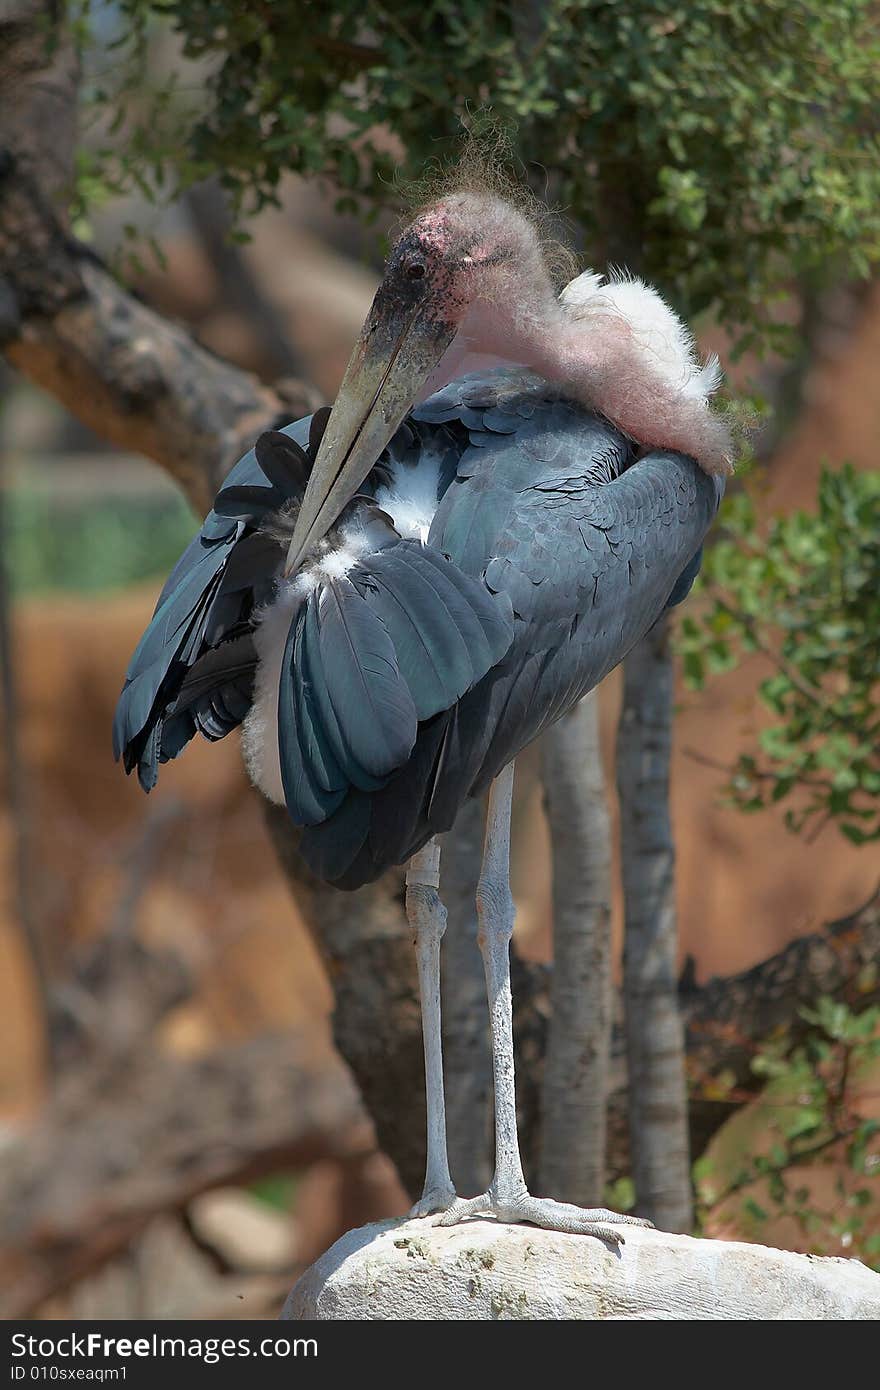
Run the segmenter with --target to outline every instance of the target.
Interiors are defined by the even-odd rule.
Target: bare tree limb
[[[833,997],[859,1011],[880,1001],[880,889],[857,911],[826,926],[822,931],[797,938],[780,952],[739,975],[712,979],[702,986],[694,986],[686,978],[680,995],[686,1028],[689,1073],[695,1085],[723,1071],[737,1090],[757,1090],[762,1083],[750,1071],[758,1043],[771,1035],[786,1029],[795,1040],[809,1029],[800,1011],[824,996]]]
[[[880,954],[880,888],[870,900],[853,913],[793,942],[766,960],[734,976],[715,978],[700,986],[694,981],[692,962],[688,962],[677,991],[685,1030],[686,1064],[690,1094],[688,1110],[691,1155],[696,1158],[704,1152],[711,1138],[738,1108],[760,1093],[765,1081],[752,1070],[752,1061],[766,1038],[787,1033],[795,1043],[809,1028],[800,1011],[825,996],[839,999],[857,1011],[880,1002],[880,977],[875,966]],[[616,1028],[612,1048],[612,1082],[609,1103],[609,1175],[615,1177],[631,1172],[627,1120],[626,1042],[622,1028]],[[718,1079],[724,1080],[724,1094],[719,1095]]]
[[[0,1160],[0,1289],[0,1316],[7,1320],[30,1315],[40,1304],[121,1253],[158,1213],[181,1211],[192,1198],[211,1187],[250,1182],[270,1172],[299,1170],[320,1159],[372,1152],[376,1142],[346,1068],[326,1049],[320,1054],[311,1040],[289,1034],[254,1038],[189,1062],[150,1051],[112,1085],[84,1086],[80,1075],[75,1086],[60,1092],[30,1136],[6,1148]]]
[[[373,1139],[346,1069],[315,1040],[284,1034],[223,1047],[197,1060],[177,1059],[145,1048],[115,1070],[81,1068],[57,1093],[35,1129],[0,1153],[0,1317],[26,1317],[45,1299],[119,1254],[158,1212],[179,1210],[202,1190],[297,1168],[323,1157],[344,1157],[371,1151]],[[806,1028],[799,1009],[827,993],[863,1007],[880,999],[880,979],[868,969],[880,953],[880,892],[853,915],[798,941],[751,970],[698,987],[689,979],[681,996],[688,1029],[688,1062],[697,1090],[691,1106],[692,1143],[698,1154],[721,1123],[763,1085],[750,1069],[750,1061],[767,1033]],[[545,970],[527,971],[518,963],[518,1059],[524,1078],[520,1099],[530,1137],[536,1133],[535,1098],[546,1027]],[[625,1128],[626,1097],[622,1034],[615,1039],[615,1088],[612,1096],[610,1170],[614,1175],[628,1170]],[[176,972],[156,960],[151,969],[157,1015],[183,990]],[[736,1082],[729,1099],[706,1101],[700,1097],[701,1081],[728,1071]],[[109,960],[91,971],[116,992],[121,986]],[[122,968],[144,977],[145,961],[134,954]],[[420,1063],[418,1034],[411,1048]]]
[[[164,467],[181,485],[197,509],[205,511],[226,472],[265,427],[305,413],[316,400],[307,387],[292,383],[283,394],[199,347],[185,330],[160,317],[129,294],[95,258],[69,236],[64,222],[65,194],[72,178],[77,109],[77,65],[60,8],[38,0],[15,0],[0,17],[0,349],[13,366],[59,399],[73,414],[119,447],[144,454]]]
[[[0,12],[0,147],[14,155],[46,205],[61,209],[61,220],[66,229],[64,209],[69,196],[77,137],[78,58],[64,19],[64,7],[41,0],[5,0]],[[39,273],[38,255],[33,254],[34,270]]]
[[[15,163],[7,160],[5,174],[0,163],[0,273],[5,289],[6,323],[0,325],[0,345],[11,365],[60,400],[74,415],[120,448],[145,454],[174,476],[198,511],[205,513],[228,470],[264,429],[308,412],[316,398],[307,388],[296,387],[284,396],[196,345],[188,334],[135,300],[110,274],[61,235],[22,178],[15,178]],[[15,248],[23,241],[42,244],[46,279],[39,288],[28,284]]]

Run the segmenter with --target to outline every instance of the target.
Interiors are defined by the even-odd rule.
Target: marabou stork
[[[245,760],[253,782],[301,827],[300,850],[316,875],[349,890],[406,863],[406,908],[417,948],[427,1082],[428,1154],[424,1193],[413,1214],[437,1213],[445,1225],[476,1213],[619,1241],[624,1216],[530,1196],[523,1175],[516,1131],[509,955],[514,909],[508,881],[512,774],[516,755],[600,681],[692,583],[730,464],[730,434],[707,400],[720,380],[716,360],[700,365],[689,333],[656,292],[637,279],[580,274],[557,298],[535,221],[503,195],[459,188],[422,209],[397,240],[332,409],[263,435],[228,476],[206,521],[174,568],[128,670],[115,721],[115,752],[150,791],[161,763],[178,755],[196,731],[215,741],[242,723]],[[447,1164],[440,1024],[439,955],[446,914],[439,897],[439,842],[465,799],[488,791],[488,819],[477,906],[489,1001],[494,1066],[496,1169],[489,1191],[468,1201],[457,1196]]]

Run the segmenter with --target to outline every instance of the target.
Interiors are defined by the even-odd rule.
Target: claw
[[[409,1219],[422,1218],[439,1213],[444,1213],[461,1200],[457,1196],[454,1186],[450,1184],[449,1187],[438,1187],[426,1188],[421,1197],[413,1206],[408,1214]]]

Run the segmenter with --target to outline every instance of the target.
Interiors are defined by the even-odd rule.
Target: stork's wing
[[[531,392],[489,398],[485,381],[448,389],[414,413],[435,423],[458,421],[467,432],[458,471],[435,516],[428,544],[491,593],[508,596],[514,612],[514,638],[502,659],[449,709],[421,725],[408,763],[378,791],[351,790],[331,817],[305,831],[300,846],[315,871],[345,887],[356,887],[406,859],[432,835],[449,829],[465,797],[481,792],[514,756],[604,677],[654,623],[667,604],[682,597],[694,578],[698,550],[719,503],[721,489],[690,458],[657,451],[636,462],[632,445],[606,423],[565,402],[541,399]]]
[[[352,789],[375,792],[409,759],[421,725],[452,706],[503,657],[513,638],[512,606],[505,595],[495,595],[436,551],[392,533],[391,543],[364,557],[342,577],[318,583],[294,614],[283,656],[277,702],[280,763],[286,803],[295,824],[310,826],[327,820]]]
[[[303,494],[309,465],[302,446],[308,442],[312,416],[268,433],[233,467],[201,529],[181,557],[163,588],[152,619],[129,664],[114,720],[113,739],[114,757],[123,759],[127,773],[137,768],[140,784],[148,791],[155,785],[159,764],[177,756],[197,731],[213,741],[223,737],[241,722],[250,705],[256,658],[251,635],[253,610],[268,599],[284,557],[280,543],[258,529],[266,518]]]
[[[264,737],[274,739],[274,712],[277,707],[278,747],[285,798],[294,823],[310,825],[329,817],[350,789],[377,790],[409,758],[420,723],[449,708],[501,658],[514,636],[511,606],[505,595],[497,596],[438,553],[401,538],[382,512],[373,509],[373,532],[382,533],[376,551],[336,578],[323,577],[293,607],[279,683],[271,693],[272,723]],[[159,764],[177,756],[197,731],[214,741],[241,724],[252,705],[259,657],[254,637],[256,611],[274,597],[287,546],[274,525],[260,529],[277,511],[301,498],[326,411],[263,437],[230,474],[202,528],[172,572],[129,667],[114,721],[114,752],[148,791],[156,784]],[[437,451],[439,487],[449,485],[460,450],[442,428],[422,443],[404,425],[380,459],[373,481],[381,481],[391,461]],[[309,437],[309,456],[299,446]]]

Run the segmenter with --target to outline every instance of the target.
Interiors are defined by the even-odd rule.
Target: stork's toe
[[[453,1208],[460,1200],[457,1196],[454,1186],[450,1183],[446,1185],[433,1185],[425,1188],[421,1198],[414,1204],[409,1213],[409,1218],[419,1218],[446,1212]]]
[[[619,1227],[625,1225],[652,1227],[652,1223],[645,1219],[602,1208],[588,1209],[546,1198],[537,1198],[526,1192],[511,1198],[500,1198],[490,1191],[471,1199],[458,1198],[443,1212],[436,1224],[447,1226],[471,1217],[489,1215],[505,1223],[529,1223],[539,1227],[564,1233],[590,1235],[614,1245],[625,1243]]]

